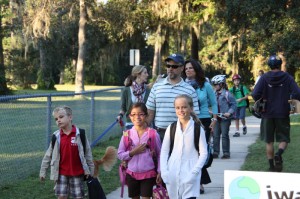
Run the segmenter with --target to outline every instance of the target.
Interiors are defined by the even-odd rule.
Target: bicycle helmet
[[[226,83],[226,75],[218,75],[214,76],[211,80],[212,84],[217,85],[217,84]]]
[[[281,67],[282,61],[280,57],[276,55],[272,55],[272,57],[271,55],[268,61],[268,64],[271,69],[277,69],[275,68],[279,69]]]
[[[239,74],[235,74],[234,76],[233,74],[232,81],[234,81],[236,79],[241,79],[241,76]]]

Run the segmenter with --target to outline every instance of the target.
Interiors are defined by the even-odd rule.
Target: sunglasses
[[[166,68],[170,68],[177,69],[177,68],[183,66],[181,65],[171,65],[167,64],[166,67]]]

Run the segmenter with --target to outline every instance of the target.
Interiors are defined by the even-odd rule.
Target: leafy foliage
[[[129,49],[141,49],[141,64],[148,65],[153,77],[164,71],[161,63],[169,53],[180,52],[188,58],[193,57],[201,61],[209,78],[216,74],[225,73],[229,78],[234,72],[248,77],[244,83],[252,85],[260,69],[269,70],[265,62],[270,54],[276,53],[283,57],[284,61],[283,69],[293,74],[299,70],[300,28],[300,2],[295,0],[276,1],[270,0],[220,0],[193,0],[187,1],[171,0],[167,1],[157,0],[128,1],[124,0],[110,0],[105,3],[97,3],[92,0],[84,0],[87,7],[88,19],[86,29],[86,54],[84,67],[86,84],[107,84],[122,85],[124,80],[131,70],[129,63]],[[26,0],[13,2],[10,11],[2,13],[3,23],[4,58],[6,67],[6,78],[15,80],[11,82],[25,88],[29,82],[38,82],[42,86],[44,79],[51,79],[51,82],[62,83],[62,78],[66,82],[74,82],[78,52],[78,37],[79,3],[75,1]],[[31,74],[28,83],[22,79],[22,64],[32,66],[23,69]],[[39,44],[40,39],[46,42],[44,46]],[[2,1],[2,5],[8,5],[8,1]],[[21,71],[13,70],[19,68]],[[40,72],[36,73],[38,67]]]

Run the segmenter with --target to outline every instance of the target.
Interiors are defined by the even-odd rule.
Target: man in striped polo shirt
[[[193,87],[184,81],[181,77],[182,72],[184,69],[184,59],[182,55],[178,54],[172,54],[165,60],[167,71],[168,76],[164,79],[154,84],[152,88],[146,104],[148,110],[148,114],[147,123],[150,124],[154,121],[156,129],[160,135],[162,142],[167,127],[173,122],[177,121],[177,117],[175,112],[174,103],[175,98],[177,95],[184,94],[191,96],[193,100],[194,110],[195,114],[199,116],[199,111],[198,100],[197,95]]]

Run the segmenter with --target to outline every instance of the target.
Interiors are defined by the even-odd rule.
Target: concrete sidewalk
[[[212,181],[213,182],[204,186],[205,190],[204,194],[200,196],[200,198],[217,199],[223,199],[224,189],[224,170],[240,170],[248,153],[248,147],[255,142],[259,135],[260,119],[253,117],[255,116],[251,116],[246,118],[246,122],[248,133],[244,136],[241,132],[241,137],[231,137],[235,132],[235,124],[233,120],[230,127],[230,140],[231,154],[231,158],[224,160],[219,158],[214,160],[212,166],[208,170],[210,176]],[[107,195],[107,199],[120,199],[121,188],[119,188]],[[125,186],[124,195],[123,199],[128,199],[127,194],[128,192]],[[219,156],[220,158],[222,155],[222,151]]]

